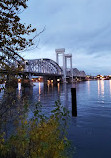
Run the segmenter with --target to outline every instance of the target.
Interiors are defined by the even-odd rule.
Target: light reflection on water
[[[88,85],[88,92],[90,95],[90,81],[87,81]]]
[[[101,86],[100,85],[101,88],[101,92],[103,98],[104,96],[104,80],[100,80]]]
[[[18,83],[18,98],[20,101],[21,97],[21,83]]]
[[[98,98],[100,95],[100,80],[96,81],[98,82]]]
[[[18,83],[18,89],[20,92],[21,88],[21,83]]]
[[[60,91],[60,83],[57,84],[58,90],[58,94]]]
[[[47,106],[53,106],[55,101],[59,99],[61,100],[61,103],[69,109],[71,110],[71,87],[73,87],[76,85],[66,84],[62,84],[58,83],[57,86],[54,86],[53,83],[46,85],[40,82],[35,82],[33,88],[30,89],[26,88],[26,90],[22,90],[21,83],[18,83],[18,90],[17,94],[19,99],[22,97],[27,96],[31,102],[36,102],[40,101],[42,102],[44,107]],[[77,84],[76,83],[77,94],[78,110],[79,108],[78,114],[82,115],[81,111],[84,110],[84,111],[88,109],[90,109],[96,106],[99,106],[102,104],[109,103],[111,103],[111,80],[106,81],[102,80],[96,80],[98,81],[93,81],[81,82]],[[4,92],[0,93],[0,97],[2,98],[3,93]],[[103,105],[106,106],[110,106],[108,105]],[[95,103],[94,104],[90,104],[93,103]],[[85,107],[84,105],[85,103]],[[86,108],[87,106],[87,109]],[[95,104],[96,103],[96,105]]]
[[[38,101],[40,101],[40,100],[41,88],[40,81],[39,84],[39,97]]]
[[[103,103],[104,103],[104,95],[105,91],[104,84],[105,81],[103,80],[99,80],[97,81],[98,83],[98,102]]]

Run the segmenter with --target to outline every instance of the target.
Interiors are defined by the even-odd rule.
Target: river
[[[77,95],[77,117],[73,117],[71,116],[69,124],[68,133],[68,137],[76,148],[74,156],[74,158],[111,158],[111,80],[97,80],[95,81],[90,81],[80,82],[75,85],[69,84],[58,84],[57,86],[53,86],[53,84],[48,85],[46,86],[45,87],[43,83],[34,83],[34,84],[33,88],[27,88],[23,91],[22,89],[21,91],[21,85],[19,82],[17,92],[17,98],[19,99],[24,96],[28,98],[30,102],[30,103],[33,107],[33,103],[40,101],[46,114],[48,115],[49,111],[54,107],[55,101],[59,99],[60,100],[62,105],[66,107],[70,112],[71,115],[71,87],[76,87]],[[3,92],[0,93],[0,98],[2,98]]]

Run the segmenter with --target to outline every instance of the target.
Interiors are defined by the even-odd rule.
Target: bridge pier
[[[53,77],[52,81],[53,79],[53,84],[56,85],[57,85],[57,77]]]
[[[53,85],[57,85],[58,82],[62,82],[62,78],[57,76],[44,76],[43,79],[44,84],[51,84],[52,82]]]
[[[32,78],[31,73],[27,73],[29,74],[24,74],[22,79],[21,82],[21,86],[24,87],[29,87],[33,86]]]
[[[44,84],[47,84],[48,77],[46,76],[44,76],[43,79]]]
[[[33,86],[33,82],[29,79],[22,79],[21,82],[21,86],[24,87],[29,87]]]

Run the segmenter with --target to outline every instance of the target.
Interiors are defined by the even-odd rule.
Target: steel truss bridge
[[[63,71],[61,67],[54,61],[50,59],[36,59],[32,60],[26,60],[23,64],[23,61],[21,65],[16,65],[18,64],[15,65],[15,69],[12,68],[12,71],[13,73],[17,71],[13,71],[15,70],[20,66],[21,66],[21,67],[18,72],[18,74],[22,74],[21,75],[25,74],[37,76],[61,76],[62,78],[63,74]],[[6,73],[8,73],[8,69],[3,68],[1,67],[0,69],[0,73],[8,74]],[[13,64],[10,65],[13,66]],[[8,67],[9,69],[9,64]],[[6,63],[5,64],[6,66]],[[11,67],[10,68],[11,70]]]
[[[8,52],[1,49],[0,50],[0,74],[8,74],[9,72],[14,74],[15,73],[16,75],[18,71],[18,75],[22,78],[26,78],[31,79],[33,75],[34,76],[42,76],[46,79],[44,80],[52,79],[57,80],[58,78],[63,80],[65,83],[67,76],[73,83],[74,71],[73,73],[72,62],[72,54],[65,54],[65,49],[57,49],[55,50],[56,54],[56,62],[50,59],[46,58],[40,59],[24,60],[19,54],[14,52],[14,51],[8,49]],[[59,54],[62,54],[63,60],[63,64],[62,69],[59,65],[59,57],[58,59]],[[69,70],[67,70],[67,59],[70,59],[70,66]]]
[[[27,60],[25,62],[25,67],[23,71],[25,73],[30,73],[37,76],[63,76],[63,71],[61,67],[54,61],[50,59],[44,58],[43,59],[39,59]]]
[[[31,76],[44,76],[53,78],[54,77],[58,77],[62,78],[63,74],[63,71],[61,67],[54,61],[50,59],[45,58],[41,59],[25,60],[19,55],[16,53],[12,52],[12,55],[11,55],[6,52],[2,50],[0,50],[0,74],[9,74],[7,73],[11,70],[14,75],[14,72],[18,71],[18,73],[21,77],[26,76],[28,76],[29,79],[31,79]]]

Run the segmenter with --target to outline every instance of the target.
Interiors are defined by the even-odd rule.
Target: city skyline
[[[111,37],[110,33],[111,29],[111,21],[110,23],[111,16],[110,12],[111,0],[92,0],[94,1],[86,0],[78,0],[64,1],[54,0],[53,2],[50,0],[44,0],[44,3],[35,1],[37,0],[32,0],[28,2],[28,7],[21,15],[21,21],[27,24],[31,23],[33,27],[37,28],[38,34],[45,26],[46,30],[37,38],[38,48],[31,51],[25,52],[21,54],[24,58],[28,59],[37,58],[50,58],[56,60],[55,48],[65,48],[66,53],[72,53],[73,59],[73,67],[78,69],[83,70],[88,74],[95,75],[100,74],[107,75],[111,74],[111,47],[110,40],[111,42]],[[40,37],[40,42],[39,40]]]

